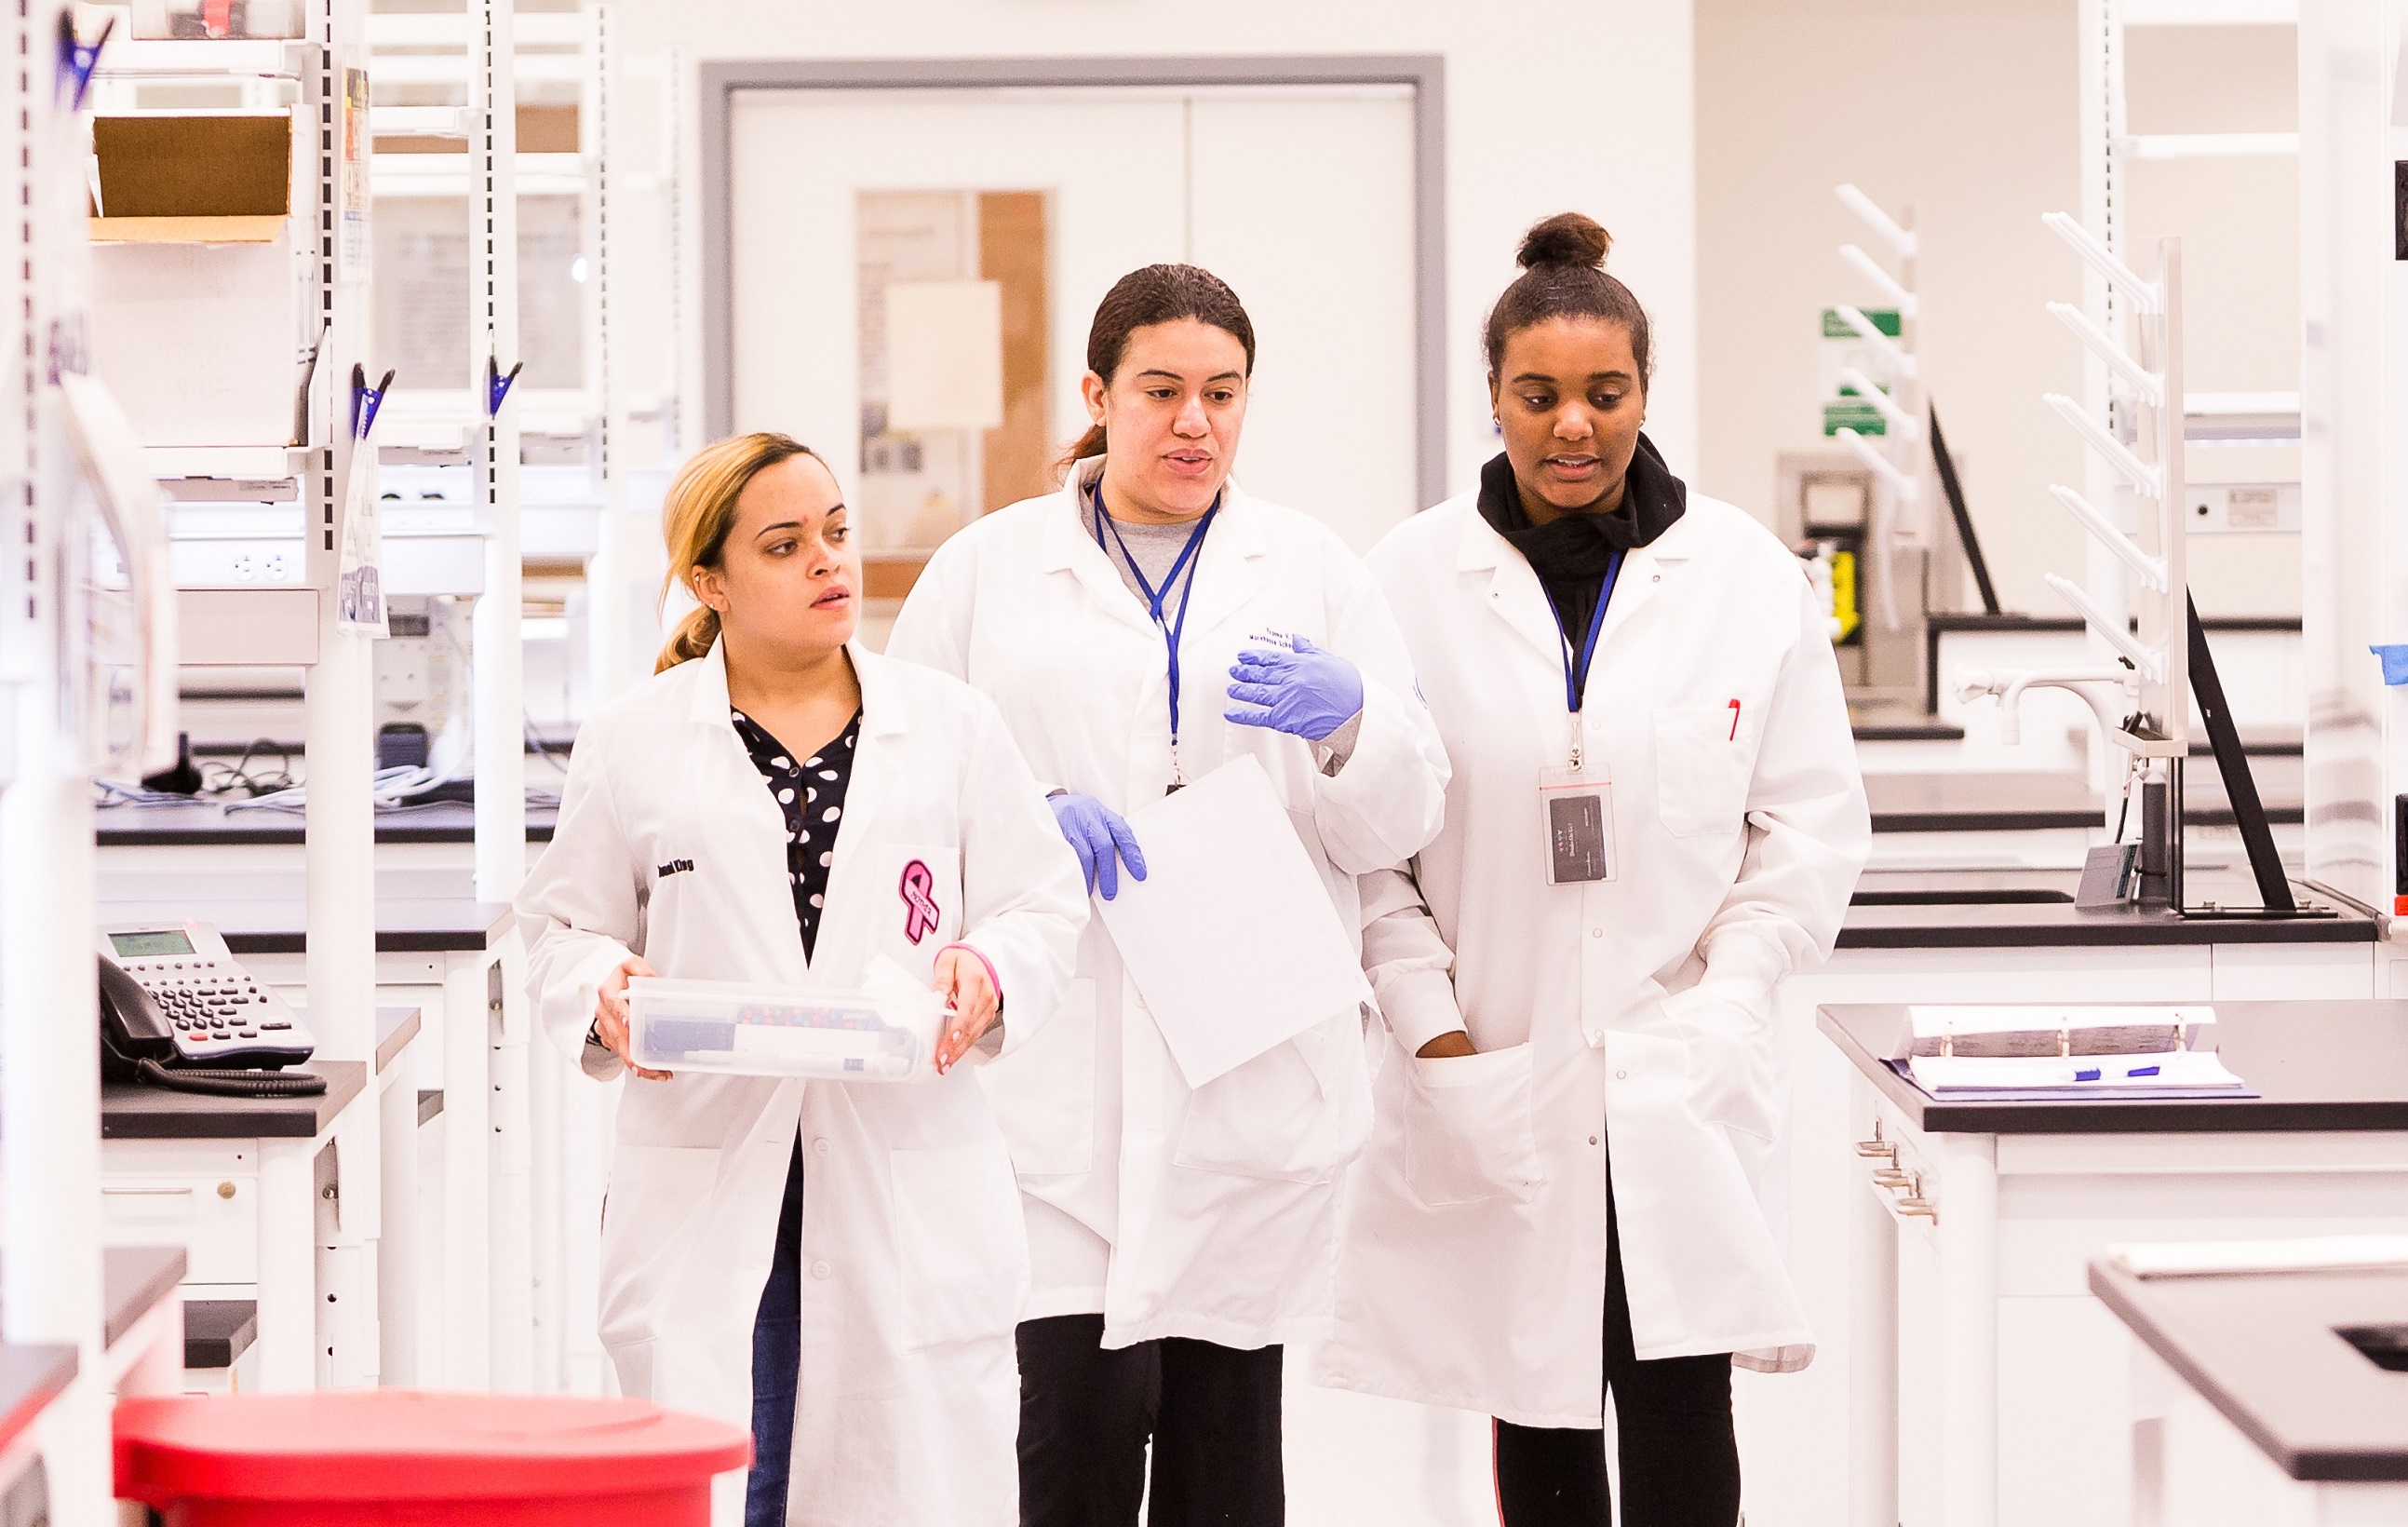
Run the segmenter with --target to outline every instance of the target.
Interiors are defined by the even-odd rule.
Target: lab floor
[[[1372,1521],[1386,1527],[1494,1527],[1497,1520],[1492,1480],[1489,1421],[1485,1417],[1315,1387],[1308,1379],[1310,1354],[1291,1347],[1286,1361],[1285,1455],[1289,1527],[1357,1527]]]

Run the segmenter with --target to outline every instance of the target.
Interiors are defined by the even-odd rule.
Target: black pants
[[[744,1527],[783,1527],[786,1516],[794,1422],[798,1391],[800,1260],[799,1242],[804,1172],[799,1133],[789,1165],[771,1269],[756,1313],[752,1357],[752,1429],[755,1457],[747,1482]]]
[[[1103,1316],[1082,1315],[1026,1320],[1016,1333],[1023,1390],[1019,1452],[1022,1527],[1135,1527],[1144,1499],[1148,1527],[1281,1527],[1284,1520],[1281,1347],[1240,1351],[1202,1341],[1170,1338],[1110,1351],[1102,1349]],[[1146,1494],[1146,1448],[1153,1447],[1152,1491]]]
[[[1741,1478],[1732,1418],[1728,1354],[1636,1361],[1614,1213],[1609,1199],[1607,1278],[1603,1333],[1604,1382],[1615,1408],[1623,1495],[1622,1527],[1734,1527],[1740,1510]],[[1496,1488],[1502,1527],[1603,1527],[1612,1520],[1603,1433],[1594,1429],[1528,1429],[1499,1419],[1495,1424]]]

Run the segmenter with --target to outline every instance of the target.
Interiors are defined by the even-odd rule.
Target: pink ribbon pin
[[[907,910],[904,931],[909,942],[916,945],[939,927],[940,914],[933,895],[935,885],[933,874],[924,861],[914,858],[903,871],[898,889]]]

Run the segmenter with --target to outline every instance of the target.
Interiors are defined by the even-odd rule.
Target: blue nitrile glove
[[[1318,647],[1301,635],[1288,638],[1293,650],[1244,649],[1230,672],[1233,680],[1226,692],[1232,700],[1261,709],[1226,711],[1224,718],[1236,724],[1268,727],[1318,742],[1363,711],[1365,693],[1359,670],[1348,660]]]
[[[1119,886],[1118,869],[1124,861],[1135,881],[1146,879],[1145,860],[1126,821],[1089,795],[1062,793],[1048,798],[1061,830],[1082,862],[1090,896],[1099,891],[1106,900],[1115,900]]]

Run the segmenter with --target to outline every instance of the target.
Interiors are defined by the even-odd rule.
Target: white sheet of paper
[[[1188,1086],[1199,1088],[1335,1015],[1353,1010],[1371,997],[1357,949],[1258,760],[1245,755],[1184,788],[1130,813],[1127,819],[1149,869],[1144,882],[1122,872],[1118,898],[1096,903]]]

